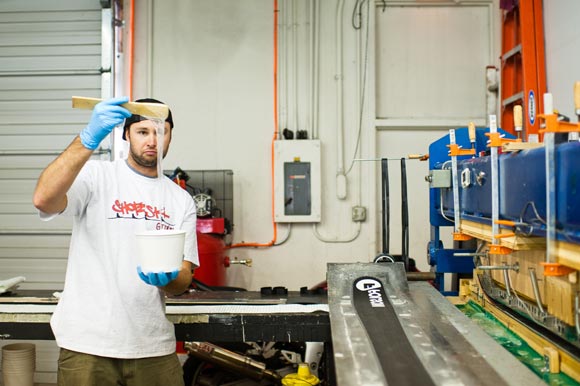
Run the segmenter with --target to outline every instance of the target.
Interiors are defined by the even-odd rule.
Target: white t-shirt
[[[101,356],[119,358],[140,358],[166,355],[175,351],[175,342],[174,326],[166,317],[163,291],[142,281],[138,276],[135,237],[135,232],[156,229],[178,229],[186,231],[184,258],[199,267],[196,234],[196,210],[192,197],[183,189],[166,177],[162,181],[142,175],[131,169],[124,160],[112,161],[89,161],[83,168],[67,194],[68,206],[62,214],[73,216],[73,227],[64,290],[51,320],[51,326],[59,346],[71,350]],[[55,217],[41,214],[41,218],[48,220]]]

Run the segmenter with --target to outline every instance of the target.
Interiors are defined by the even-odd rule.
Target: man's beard
[[[155,168],[157,165],[157,157],[152,158],[154,159],[149,159],[139,155],[131,149],[130,148],[130,152],[132,157],[136,164],[137,164],[143,167],[151,168]]]

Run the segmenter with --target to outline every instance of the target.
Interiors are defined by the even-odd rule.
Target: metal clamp
[[[534,295],[538,309],[539,309],[540,313],[544,314],[545,312],[541,299],[540,293],[539,291],[538,282],[535,269],[534,267],[529,267],[529,273]]]
[[[478,269],[485,270],[503,270],[504,281],[506,289],[507,298],[510,299],[511,297],[511,288],[510,281],[508,273],[509,270],[514,270],[516,273],[519,272],[519,263],[517,262],[512,265],[508,265],[505,263],[502,265],[496,266],[492,265],[484,266],[477,266]]]
[[[514,270],[516,273],[519,272],[519,264],[517,261],[516,263],[512,265],[508,265],[506,264],[494,266],[494,265],[483,266],[479,266],[476,268],[483,270],[502,270],[506,271],[510,270]]]
[[[486,253],[478,253],[476,252],[472,253],[468,253],[458,252],[453,254],[454,257],[473,257],[484,256],[488,256],[488,254]]]
[[[580,292],[577,292],[575,298],[575,310],[574,314],[575,324],[576,331],[578,336],[580,336]]]

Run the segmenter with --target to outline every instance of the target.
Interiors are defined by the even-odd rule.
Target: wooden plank
[[[568,324],[574,326],[575,324],[574,311],[575,307],[574,303],[576,294],[580,287],[578,283],[571,283],[568,278],[568,276],[550,276],[545,277],[546,287],[546,302],[548,307],[547,311],[552,315],[562,320]]]
[[[466,304],[466,300],[465,297],[457,296],[446,296],[447,300],[452,304],[456,306]]]
[[[543,143],[525,142],[507,142],[509,143],[505,143],[502,147],[503,152],[511,152],[524,150],[528,150],[536,148],[543,147]]]
[[[11,297],[7,295],[0,296],[0,304],[56,304],[59,300],[55,297],[17,297],[19,296]]]
[[[545,249],[545,239],[540,237],[530,237],[515,235],[516,236],[503,237],[498,239],[500,245],[515,250],[534,250]],[[492,241],[492,229],[491,225],[481,223],[462,219],[461,224],[461,232],[476,238],[490,242]],[[500,228],[500,234],[505,234],[512,233],[511,229]]]
[[[558,257],[558,262],[561,264],[580,271],[580,245],[561,241],[557,241],[555,244],[555,253]]]
[[[560,372],[560,365],[559,352],[552,347],[546,347],[543,353],[542,353],[545,358],[548,358],[549,362],[549,369],[550,373],[555,374]]]
[[[167,105],[154,103],[128,102],[127,103],[120,105],[130,111],[131,113],[144,116],[162,119],[166,119],[170,110]],[[95,98],[72,96],[72,107],[79,109],[91,109],[103,99]]]

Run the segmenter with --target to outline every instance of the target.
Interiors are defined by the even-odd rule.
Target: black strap
[[[382,159],[381,162],[382,186],[382,209],[383,213],[382,220],[382,229],[383,233],[382,237],[383,251],[382,249],[383,254],[389,254],[390,222],[389,185],[388,159]]]
[[[435,385],[409,342],[399,321],[395,311],[388,299],[384,290],[382,282],[378,279],[373,277],[362,277],[355,280],[353,286],[353,304],[360,319],[372,343],[386,380],[389,385],[407,386],[416,385],[426,386]]]
[[[409,271],[409,221],[408,206],[407,187],[407,183],[406,162],[405,158],[401,158],[401,199],[402,205],[401,209],[402,221],[402,261],[404,262],[406,271]]]

